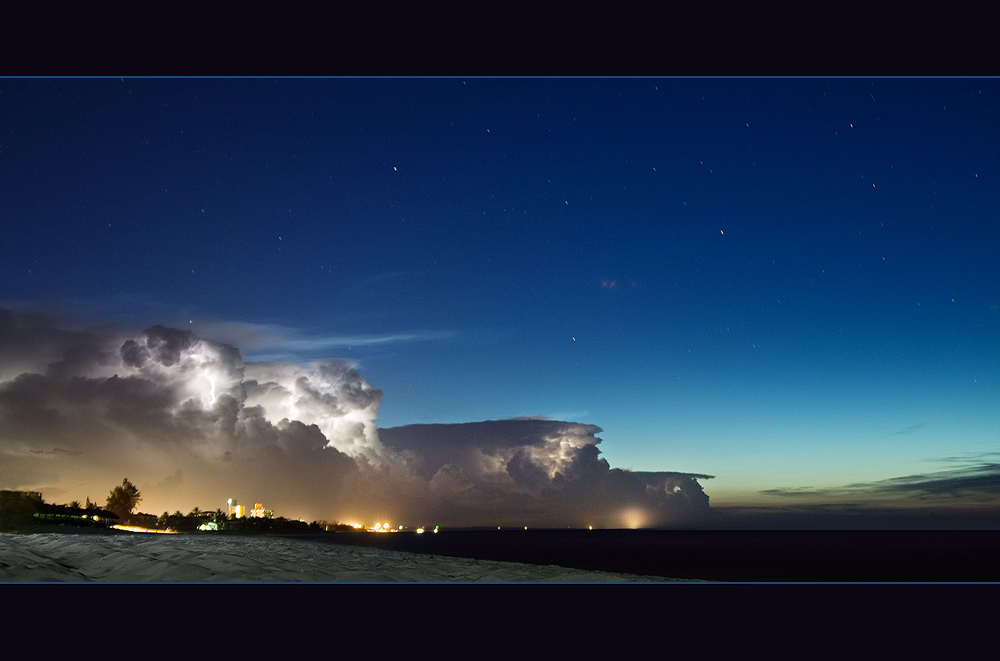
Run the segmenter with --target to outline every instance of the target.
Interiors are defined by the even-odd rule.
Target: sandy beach
[[[36,533],[32,534],[0,534],[0,581],[5,582],[663,582],[660,578],[516,563],[418,554],[266,536],[221,536],[193,535]]]

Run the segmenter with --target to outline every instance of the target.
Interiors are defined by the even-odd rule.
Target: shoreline
[[[0,582],[310,582],[361,583],[386,582],[420,583],[425,582],[662,582],[687,581],[562,567],[412,553],[359,546],[348,546],[266,535],[226,535],[220,537],[190,534],[154,535],[138,533],[40,532],[0,534]]]
[[[1000,550],[1000,531],[542,531],[527,532],[455,531],[439,535],[319,534],[227,534],[207,533],[149,534],[107,530],[35,529],[26,534],[0,534],[0,582],[356,582],[590,582],[881,583],[1000,582],[996,559]]]

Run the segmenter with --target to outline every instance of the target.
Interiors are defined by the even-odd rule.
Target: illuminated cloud
[[[380,439],[387,449],[399,453],[422,479],[429,480],[434,498],[427,508],[442,518],[468,524],[491,519],[499,525],[626,527],[668,525],[701,520],[710,515],[709,500],[698,481],[712,476],[662,472],[640,473],[611,468],[598,450],[600,428],[592,425],[550,420],[526,418],[450,425],[414,425],[380,430]]]
[[[187,331],[156,326],[135,334],[110,329],[82,330],[53,318],[0,310],[0,351],[4,378],[0,385],[0,453],[4,459],[3,488],[42,490],[50,500],[100,498],[125,475],[144,490],[144,507],[170,509],[198,506],[208,509],[232,496],[271,503],[277,511],[328,519],[331,503],[351,504],[365,455],[378,456],[374,421],[381,395],[347,364],[333,361],[309,366],[243,364],[239,351],[230,346],[206,341]]]
[[[533,418],[452,425],[416,425],[379,430],[375,426],[382,395],[349,362],[333,360],[306,363],[244,363],[238,348],[205,340],[190,331],[155,325],[138,333],[107,327],[84,330],[57,318],[0,309],[0,459],[3,463],[3,488],[42,490],[49,501],[102,499],[125,476],[141,487],[145,511],[219,507],[231,496],[246,502],[261,502],[285,516],[333,520],[389,518],[414,524],[568,526],[653,526],[695,521],[712,513],[698,480],[711,476],[679,473],[641,473],[612,469],[600,456],[597,426]]]
[[[350,364],[342,361],[324,361],[304,367],[281,363],[251,363],[246,366],[246,406],[260,407],[270,421],[291,420],[307,425],[315,425],[328,441],[330,446],[354,456],[363,455],[376,460],[382,455],[374,422],[378,413],[382,392],[368,384]]]

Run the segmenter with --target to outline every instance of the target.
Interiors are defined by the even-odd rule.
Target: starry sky
[[[907,508],[994,512],[1000,490],[1000,258],[1000,81],[988,79],[588,79],[103,79],[0,79],[0,210],[5,250],[0,266],[0,306],[19,319],[48,314],[36,327],[112,334],[160,326],[238,349],[246,364],[301,366],[339,359],[381,395],[375,424],[381,429],[532,418],[579,423],[579,439],[599,434],[601,459],[626,473],[696,474],[713,507],[738,511]],[[82,499],[64,477],[18,477],[17,463],[0,472],[2,488],[36,488],[61,481],[55,492]],[[15,378],[32,372],[11,349],[0,366],[0,387],[13,397]],[[10,398],[0,440],[11,454],[17,438]],[[395,452],[419,442],[390,431]]]

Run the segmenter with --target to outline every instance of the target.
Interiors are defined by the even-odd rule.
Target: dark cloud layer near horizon
[[[664,472],[631,472],[613,468],[599,455],[599,426],[551,420],[517,419],[450,425],[414,425],[378,430],[375,424],[383,392],[370,385],[350,362],[332,360],[300,365],[288,363],[244,363],[238,348],[205,340],[188,331],[156,325],[138,333],[110,326],[83,328],[53,316],[0,308],[0,482],[5,489],[41,490],[49,502],[103,498],[125,475],[141,488],[143,511],[217,509],[230,496],[246,503],[261,502],[281,515],[325,520],[388,519],[408,524],[636,527],[692,523],[712,515],[708,498],[698,481],[710,475]]]
[[[993,462],[974,462],[959,468],[891,478],[869,483],[858,483],[832,488],[778,488],[761,491],[765,495],[783,497],[828,499],[832,498],[863,497],[874,502],[887,499],[898,500],[901,496],[911,499],[917,504],[935,502],[944,505],[954,504],[948,501],[958,502],[964,506],[975,506],[979,504],[993,505],[1000,490],[1000,464]]]

